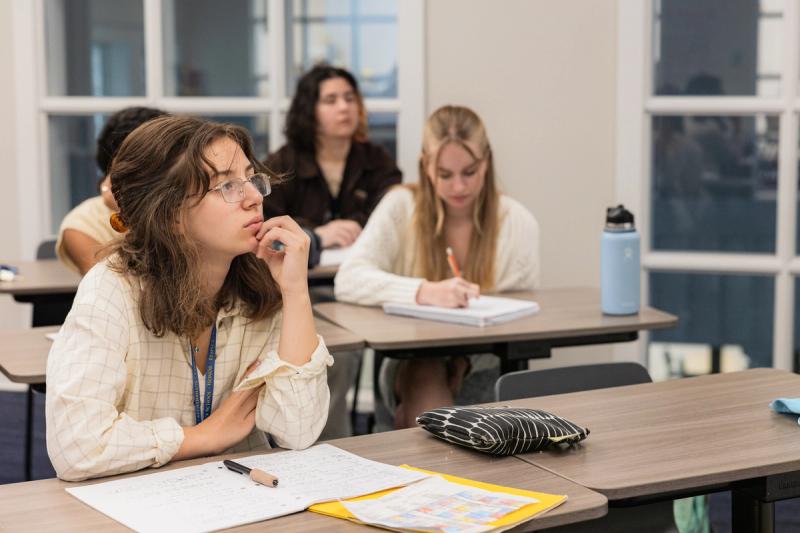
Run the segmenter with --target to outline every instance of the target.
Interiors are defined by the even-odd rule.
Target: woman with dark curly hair
[[[325,423],[329,399],[325,372],[331,356],[315,329],[307,283],[308,235],[287,216],[263,220],[262,201],[270,192],[269,171],[255,159],[248,134],[242,128],[188,117],[168,116],[151,120],[129,135],[114,158],[110,174],[118,211],[112,217],[115,228],[125,236],[109,245],[110,255],[91,269],[80,283],[72,308],[53,345],[47,365],[47,449],[59,478],[77,480],[161,466],[171,461],[219,454],[226,450],[247,450],[268,447],[267,431],[281,447],[304,448],[314,443]]]
[[[350,246],[358,236],[372,211],[388,188],[400,182],[402,176],[393,159],[383,148],[368,141],[367,118],[362,96],[355,78],[347,70],[327,65],[317,65],[300,78],[288,113],[286,127],[287,144],[268,158],[266,163],[269,168],[288,175],[289,179],[277,186],[264,205],[264,216],[289,215],[296,219],[313,239],[310,266],[316,265],[321,249]]]

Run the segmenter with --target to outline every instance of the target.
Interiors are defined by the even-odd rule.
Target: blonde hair
[[[415,230],[417,243],[415,275],[434,281],[440,281],[451,276],[447,262],[444,229],[446,214],[444,203],[436,194],[434,183],[427,175],[426,165],[433,156],[436,163],[444,145],[453,143],[463,148],[477,161],[486,159],[487,163],[483,186],[474,205],[472,217],[473,228],[470,239],[467,260],[461,267],[464,278],[479,285],[483,291],[494,289],[495,267],[495,254],[499,224],[498,215],[499,195],[495,181],[495,173],[489,141],[484,125],[478,115],[468,108],[459,106],[443,106],[435,111],[429,118],[424,129],[422,153],[419,162],[419,183],[409,186],[415,197],[415,210],[412,224]],[[478,147],[478,154],[471,148],[470,144]]]

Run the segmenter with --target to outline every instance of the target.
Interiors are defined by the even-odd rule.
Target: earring
[[[124,233],[128,231],[128,229],[124,223],[120,213],[114,212],[110,217],[109,221],[111,226],[116,232],[120,233]]]

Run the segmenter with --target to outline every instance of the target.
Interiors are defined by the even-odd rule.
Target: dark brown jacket
[[[288,174],[285,181],[274,186],[271,194],[264,201],[264,218],[287,214],[294,218],[303,228],[311,229],[335,219],[345,219],[356,220],[363,228],[373,210],[384,194],[390,187],[401,182],[402,175],[395,162],[383,147],[370,143],[353,141],[348,155],[338,197],[333,197],[313,154],[297,152],[287,144],[267,158],[266,163],[269,169],[282,174]]]

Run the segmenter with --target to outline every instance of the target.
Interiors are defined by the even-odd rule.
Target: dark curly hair
[[[297,151],[314,153],[317,130],[316,107],[319,98],[320,88],[323,81],[336,78],[343,78],[353,89],[359,109],[359,117],[358,126],[353,138],[358,141],[367,141],[368,133],[365,109],[362,96],[355,78],[350,72],[345,69],[324,64],[318,64],[301,77],[298,81],[295,93],[287,115],[285,131],[288,143]]]
[[[163,110],[146,107],[128,107],[114,113],[106,123],[97,139],[96,156],[96,162],[104,177],[108,174],[114,157],[127,136],[140,125],[154,118],[169,114]]]

